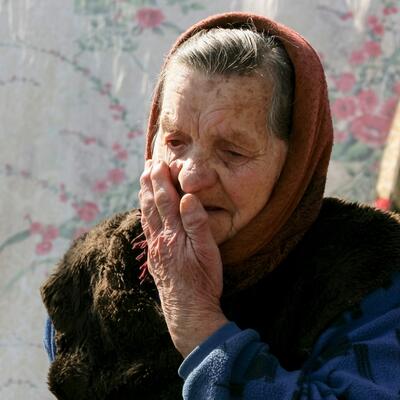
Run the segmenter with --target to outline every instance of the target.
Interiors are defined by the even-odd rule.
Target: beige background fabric
[[[105,217],[136,205],[138,180],[142,167],[143,135],[153,86],[164,55],[179,33],[196,21],[213,13],[228,11],[253,11],[276,19],[298,30],[318,49],[327,73],[335,128],[335,147],[330,171],[327,194],[368,202],[373,202],[380,159],[400,94],[400,14],[395,1],[343,0],[263,0],[210,1],[180,0],[0,0],[0,184],[1,188],[0,261],[0,399],[52,399],[46,387],[47,357],[42,347],[43,328],[46,315],[39,296],[39,286],[73,239]]]

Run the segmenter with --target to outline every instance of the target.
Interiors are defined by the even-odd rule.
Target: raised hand
[[[168,165],[162,161],[153,162],[148,160],[141,178],[141,190],[139,196],[142,212],[142,225],[148,244],[148,267],[158,289],[162,307],[170,334],[176,348],[185,356],[204,340],[228,321],[221,311],[220,305],[223,283],[223,272],[221,259],[218,247],[211,233],[208,223],[208,216],[201,203],[194,194],[185,194],[181,199],[174,186]]]

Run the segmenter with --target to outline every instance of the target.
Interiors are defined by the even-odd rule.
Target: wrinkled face
[[[266,126],[269,98],[271,91],[269,86],[260,76],[216,76],[211,78],[182,66],[174,66],[167,74],[160,117],[160,126],[156,139],[152,158],[165,160],[170,166],[172,178],[180,194],[191,193],[198,197],[208,214],[210,226],[216,242],[220,244],[232,237],[252,220],[261,210],[268,201],[285,161],[287,150],[287,144],[268,131]]]

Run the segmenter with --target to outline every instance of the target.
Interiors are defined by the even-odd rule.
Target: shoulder
[[[400,268],[400,218],[398,214],[378,210],[370,206],[358,203],[353,203],[333,198],[325,198],[323,202],[319,216],[305,237],[305,243],[317,249],[323,249],[327,252],[332,249],[331,257],[336,260],[343,255],[349,260],[353,259],[359,264],[372,264],[380,262],[395,264]]]

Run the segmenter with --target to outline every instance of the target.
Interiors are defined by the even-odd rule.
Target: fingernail
[[[152,163],[152,159],[149,159],[145,161],[145,168],[148,169],[151,167]]]

